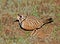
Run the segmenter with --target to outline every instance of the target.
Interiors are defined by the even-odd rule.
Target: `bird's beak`
[[[15,20],[14,22],[19,22],[19,20]]]

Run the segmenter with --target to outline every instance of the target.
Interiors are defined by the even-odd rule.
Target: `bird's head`
[[[19,23],[23,22],[26,18],[26,15],[18,14],[17,16],[17,20],[16,18],[15,22],[19,22]]]

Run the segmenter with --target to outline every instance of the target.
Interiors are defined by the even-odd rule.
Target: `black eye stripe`
[[[19,17],[22,18],[22,16]]]

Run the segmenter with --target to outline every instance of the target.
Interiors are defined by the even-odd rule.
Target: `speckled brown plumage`
[[[18,14],[18,15],[17,19],[21,28],[25,30],[29,30],[28,31],[40,29],[43,25],[50,23],[53,21],[52,18],[41,19],[36,17],[37,16],[30,15],[26,15],[28,16]]]

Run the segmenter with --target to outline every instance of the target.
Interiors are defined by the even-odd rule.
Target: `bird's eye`
[[[19,17],[22,18],[22,16]]]

